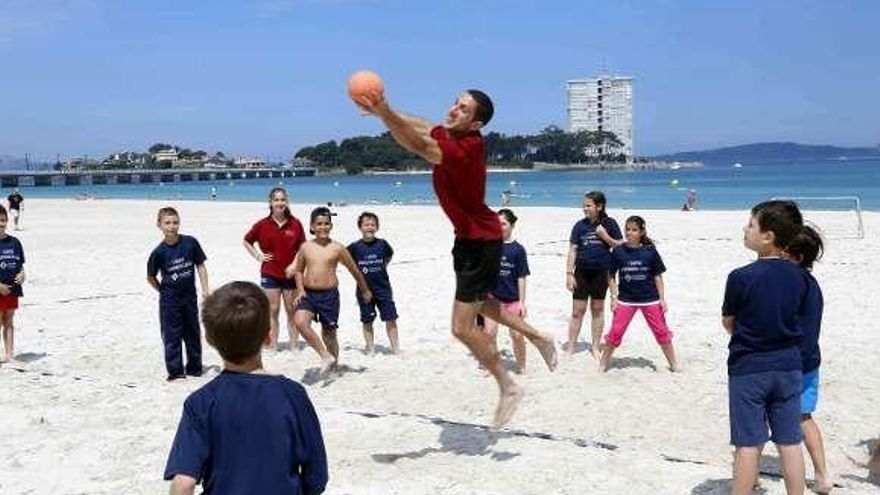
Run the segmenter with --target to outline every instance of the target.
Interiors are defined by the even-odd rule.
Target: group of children
[[[301,223],[290,213],[286,190],[275,187],[270,194],[270,214],[255,224],[245,236],[244,244],[250,254],[261,263],[261,286],[269,302],[270,329],[267,347],[276,348],[278,343],[278,317],[282,300],[287,311],[291,350],[296,348],[299,335],[322,357],[322,371],[338,366],[339,348],[336,334],[340,307],[336,268],[340,263],[348,269],[358,286],[356,297],[359,306],[367,354],[374,352],[373,322],[378,316],[385,322],[392,353],[399,353],[396,309],[387,270],[393,251],[388,241],[375,237],[379,227],[378,215],[366,211],[357,218],[362,238],[346,247],[330,238],[333,213],[326,207],[315,208],[310,215],[310,229],[313,239],[306,242]],[[197,273],[204,297],[210,293],[204,252],[196,238],[179,234],[180,218],[176,209],[168,207],[158,210],[157,223],[164,240],[152,251],[147,264],[147,281],[160,293],[160,326],[169,381],[202,374],[200,334],[195,279]],[[321,337],[310,328],[312,320],[321,324]],[[186,350],[186,365],[182,362],[184,345]]]
[[[771,200],[754,207],[743,237],[746,247],[757,252],[758,260],[729,274],[723,304],[723,326],[730,332],[729,383],[731,441],[735,448],[733,494],[750,493],[755,484],[762,445],[771,438],[778,446],[788,493],[803,493],[804,469],[800,445],[803,438],[814,464],[816,492],[827,493],[832,488],[825,465],[821,433],[811,414],[816,408],[820,356],[818,340],[822,311],[822,293],[810,270],[822,253],[822,238],[804,223],[795,203]],[[374,213],[364,212],[357,219],[362,238],[346,247],[330,239],[333,215],[326,206],[314,209],[309,219],[313,240],[303,242],[287,206],[286,191],[275,189],[270,197],[270,219],[281,236],[293,237],[295,257],[283,268],[282,280],[271,275],[272,239],[256,225],[244,239],[263,264],[262,290],[243,281],[228,284],[206,299],[202,315],[208,342],[219,350],[226,368],[221,377],[188,398],[165,476],[186,487],[205,474],[196,469],[204,454],[198,416],[217,403],[234,400],[223,392],[224,387],[249,394],[235,382],[257,383],[268,391],[254,402],[273,396],[297,397],[284,403],[297,408],[295,418],[305,418],[302,473],[297,482],[317,487],[326,482],[326,461],[315,412],[300,386],[286,379],[265,375],[260,359],[260,346],[277,344],[277,322],[273,326],[267,290],[292,290],[294,327],[322,357],[326,367],[337,364],[339,351],[336,335],[339,301],[335,271],[341,262],[355,278],[367,352],[374,349],[372,323],[378,314],[385,320],[393,351],[398,352],[396,310],[386,268],[394,253],[389,243],[376,237],[380,221]],[[622,234],[615,220],[607,215],[605,195],[595,190],[584,195],[584,217],[571,230],[566,285],[574,297],[567,349],[573,354],[584,313],[589,305],[592,317],[590,350],[605,372],[635,313],[641,311],[673,371],[679,369],[666,316],[667,306],[662,275],[666,269],[655,243],[648,235],[644,218],[629,216]],[[161,209],[157,220],[164,237],[148,262],[149,281],[160,291],[160,311],[169,379],[202,373],[194,277],[198,272],[203,293],[209,293],[204,253],[195,238],[178,234],[180,216],[171,208]],[[518,218],[506,207],[498,212],[503,234],[503,252],[497,286],[488,294],[513,314],[526,318],[526,278],[530,273],[525,249],[512,236]],[[516,332],[511,332],[517,372],[525,372],[525,340]],[[611,293],[612,324],[602,343],[605,295]],[[494,338],[499,324],[487,318],[483,323],[484,331]],[[322,339],[309,329],[312,319],[322,324]],[[187,365],[181,363],[181,340],[187,346]],[[283,213],[280,224],[273,214],[276,210]],[[272,435],[272,424],[259,434]]]

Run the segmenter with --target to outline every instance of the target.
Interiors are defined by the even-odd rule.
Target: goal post
[[[855,195],[849,196],[808,196],[774,197],[770,199],[789,200],[796,202],[803,213],[806,221],[813,223],[820,229],[823,236],[827,238],[840,239],[861,239],[865,236],[860,197]]]

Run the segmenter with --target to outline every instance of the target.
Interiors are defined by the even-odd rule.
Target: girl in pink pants
[[[638,216],[631,216],[625,222],[625,244],[615,247],[611,254],[612,260],[608,278],[613,318],[610,332],[605,337],[605,346],[599,364],[600,371],[606,371],[615,350],[620,346],[623,337],[635,313],[640,310],[667,360],[671,371],[678,371],[678,366],[672,341],[672,334],[667,325],[664,315],[667,309],[662,273],[666,270],[661,257],[652,240],[646,235],[645,220]]]

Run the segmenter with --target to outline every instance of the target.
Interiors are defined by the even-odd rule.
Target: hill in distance
[[[757,143],[699,151],[682,152],[653,157],[658,160],[675,161],[700,161],[712,163],[760,161],[784,161],[788,162],[796,160],[809,161],[880,158],[880,144],[876,147],[842,147],[826,145],[809,145],[787,142],[769,142],[767,143]]]

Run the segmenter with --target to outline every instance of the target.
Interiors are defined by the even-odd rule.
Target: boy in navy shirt
[[[757,478],[761,446],[770,438],[777,445],[787,492],[791,494],[803,494],[805,486],[800,424],[801,414],[802,361],[800,345],[803,335],[801,318],[808,292],[808,284],[802,269],[781,257],[783,250],[803,229],[802,217],[795,202],[774,200],[755,205],[744,231],[745,246],[758,253],[758,260],[731,272],[727,280],[724,299],[722,324],[731,335],[728,360],[731,445],[736,446],[732,495],[751,494]]]
[[[279,375],[270,375],[263,369],[260,348],[270,342],[269,300],[259,287],[249,282],[233,282],[223,286],[205,299],[202,312],[207,342],[217,350],[225,362],[223,372],[187,398],[164,474],[165,480],[172,480],[171,495],[191,495],[197,483],[203,484],[203,494],[243,495],[258,494],[292,494],[315,495],[323,493],[328,479],[327,460],[318,418],[305,390],[301,385]]]
[[[368,286],[373,294],[373,299],[367,303],[356,290],[356,297],[359,305],[365,343],[365,352],[371,355],[374,351],[374,342],[373,323],[377,315],[377,308],[381,319],[385,324],[392,352],[397,355],[399,351],[397,320],[398,316],[387,271],[387,267],[393,255],[393,250],[389,243],[375,235],[379,228],[379,220],[376,214],[364,211],[358,218],[358,227],[362,234],[362,239],[350,244],[347,248],[359,269],[363,273]]]
[[[14,362],[14,314],[19,305],[18,299],[23,296],[22,285],[25,279],[24,266],[25,259],[22,245],[18,239],[7,234],[8,215],[6,209],[0,204],[0,319],[2,323],[3,340],[5,351],[4,363]]]
[[[202,374],[201,339],[198,317],[198,303],[195,285],[195,273],[198,273],[203,297],[208,295],[209,291],[207,270],[205,266],[206,257],[199,243],[194,237],[179,234],[180,220],[178,212],[173,207],[160,208],[157,217],[157,224],[165,239],[152,251],[147,264],[147,282],[160,293],[160,322],[168,381]],[[186,366],[184,367],[182,355],[182,342],[186,347]],[[161,272],[161,282],[156,278]]]

